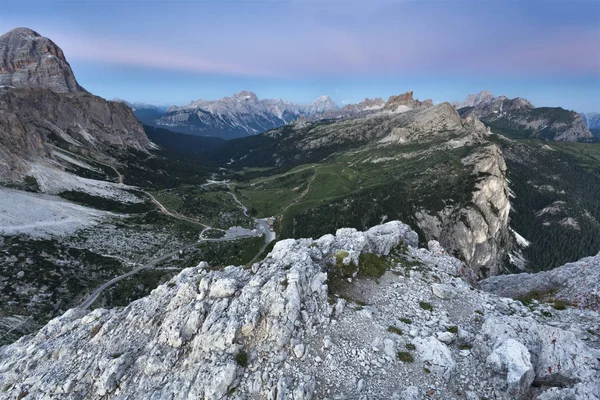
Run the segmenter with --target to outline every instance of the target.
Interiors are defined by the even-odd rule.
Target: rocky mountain
[[[47,89],[59,93],[85,92],[85,91],[77,82],[69,64],[62,51],[54,42],[27,28],[17,28],[0,36],[0,87],[5,86],[32,89]]]
[[[465,107],[474,107],[482,103],[489,103],[493,101],[495,97],[492,93],[486,90],[484,90],[479,93],[475,94],[469,94],[466,98],[464,102],[456,101],[452,103],[457,109]],[[504,98],[504,95],[499,97]]]
[[[116,154],[129,150],[145,152],[151,147],[151,143],[129,107],[123,104],[108,101],[84,91],[77,83],[61,49],[50,40],[28,29],[18,28],[0,37],[0,50],[2,70],[0,78],[5,85],[0,90],[0,175],[3,180],[19,180],[31,172],[31,164],[45,160],[54,163],[65,158],[56,158],[55,153],[59,147],[72,152],[94,156],[101,160],[115,160]]]
[[[395,112],[401,112],[410,109],[423,106],[424,107],[431,107],[433,104],[431,99],[428,99],[422,102],[418,100],[413,98],[413,91],[409,91],[403,94],[395,96],[391,96],[387,101],[383,107],[383,109]]]
[[[478,117],[481,121],[490,126],[493,130],[513,138],[537,138],[546,140],[567,141],[586,141],[594,138],[581,117],[575,111],[569,111],[559,107],[536,107],[528,101],[522,98],[509,99],[504,96],[493,97],[490,93],[485,91],[475,95],[470,95],[464,103],[459,103],[461,116],[467,116],[472,115]]]
[[[266,259],[249,267],[233,265],[218,271],[203,262],[185,270],[147,296],[123,308],[86,310],[74,309],[51,321],[37,333],[0,348],[0,398],[193,398],[216,399],[253,398],[286,399],[357,398],[414,399],[437,397],[445,399],[592,399],[600,397],[600,316],[588,306],[578,309],[552,299],[516,300],[480,291],[459,277],[465,272],[462,262],[447,255],[437,242],[430,242],[427,249],[417,247],[417,234],[402,223],[394,221],[360,232],[347,228],[319,238],[279,241]],[[582,261],[567,272],[573,277],[585,269],[598,273],[600,256]],[[597,280],[576,288],[574,295],[591,293],[599,289]]]
[[[300,111],[305,114],[309,115],[318,114],[322,114],[329,111],[335,111],[339,109],[336,103],[327,95],[323,95],[310,104],[304,105],[300,107]]]
[[[371,99],[366,97],[364,100],[358,103],[354,104],[347,104],[342,107],[341,111],[347,113],[357,113],[365,111],[371,111],[380,109],[384,106],[385,102],[382,98],[377,98]]]

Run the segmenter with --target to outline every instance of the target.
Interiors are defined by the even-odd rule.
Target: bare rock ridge
[[[28,28],[16,28],[0,37],[0,86],[8,86],[31,89],[48,89],[58,93],[68,93],[85,91],[77,82],[69,64],[60,48],[51,40]]]
[[[0,178],[8,180],[19,180],[29,173],[31,164],[43,160],[54,160],[54,146],[66,147],[73,152],[89,155],[96,155],[99,159],[114,160],[114,153],[128,150],[146,151],[152,146],[141,125],[127,105],[120,103],[110,102],[84,91],[77,83],[61,49],[50,40],[27,28],[18,28],[0,37],[0,88]]]
[[[384,110],[397,111],[399,107],[406,107],[410,108],[421,107],[430,107],[434,105],[431,99],[421,101],[414,99],[413,95],[413,91],[409,91],[405,93],[395,96],[390,96],[389,98],[383,107]]]
[[[438,242],[429,242],[429,250],[417,247],[417,235],[404,224],[394,221],[361,232],[345,228],[314,241],[309,239],[285,240],[277,243],[266,259],[250,268],[232,266],[216,271],[203,264],[185,270],[147,296],[123,308],[87,310],[74,309],[51,321],[36,334],[0,348],[0,399],[21,398],[110,399],[114,398],[292,399],[354,398],[419,399],[433,396],[445,399],[594,399],[600,397],[600,340],[596,333],[600,317],[596,311],[569,308],[558,310],[541,303],[525,307],[521,302],[477,290],[458,277],[466,267],[458,260],[445,254]],[[369,270],[361,260],[367,255],[385,258],[389,270],[376,280],[362,277]],[[341,266],[358,270],[351,283],[336,281],[328,272]]]
[[[494,97],[490,92],[484,91],[476,95],[469,95],[464,103],[455,102],[455,106],[459,109],[461,116],[476,116],[483,122],[491,127],[494,132],[517,137],[528,137],[560,141],[584,141],[593,139],[593,136],[581,116],[574,111],[570,111],[559,107],[536,107],[526,99],[520,98],[509,99],[505,96]]]

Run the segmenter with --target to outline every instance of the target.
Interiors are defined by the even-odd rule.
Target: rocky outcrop
[[[56,93],[49,90],[6,89],[0,89],[0,178],[5,179],[21,179],[29,170],[29,163],[44,158],[52,158],[52,146],[57,144],[83,154],[97,154],[101,159],[112,160],[111,152],[130,150],[147,151],[151,144],[144,132],[142,125],[137,121],[130,108],[121,103],[110,102],[85,92],[71,93]]]
[[[466,101],[460,111],[461,117],[475,116],[491,127],[494,132],[520,138],[526,137],[560,141],[584,141],[593,139],[593,136],[580,115],[575,112],[556,107],[536,107],[526,99],[520,98],[509,99],[504,96],[493,97],[489,92],[468,97]]]
[[[387,101],[383,107],[384,110],[395,111],[401,111],[418,107],[431,107],[433,104],[431,99],[421,101],[414,99],[413,95],[413,91],[408,91],[406,93],[389,97]]]
[[[567,264],[549,271],[545,271],[534,274],[527,273],[497,276],[489,278],[481,282],[482,289],[507,297],[520,298],[526,298],[530,297],[542,301],[560,301],[586,308],[600,311],[600,264],[600,254],[592,257],[588,257],[572,263]]]
[[[65,93],[85,91],[77,82],[69,64],[62,51],[54,42],[27,28],[16,28],[0,37],[0,86],[7,86],[30,89],[47,89],[59,93]]]
[[[548,313],[545,304],[533,311],[519,302],[476,290],[457,277],[465,269],[461,262],[444,254],[439,245],[432,241],[429,250],[416,248],[417,236],[407,226],[396,221],[361,232],[347,228],[314,241],[306,239],[280,241],[266,259],[250,268],[230,266],[220,271],[203,264],[183,271],[170,282],[155,289],[151,295],[120,309],[85,311],[74,309],[51,321],[35,335],[22,338],[14,344],[0,348],[0,398],[30,397],[35,398],[182,398],[226,399],[230,398],[287,399],[354,398],[418,399],[433,396],[446,399],[483,398],[507,399],[526,398],[594,398],[600,395],[599,338],[586,332],[597,328],[600,317],[593,311],[564,310]],[[387,255],[390,271],[375,280],[361,277],[361,254]],[[339,267],[341,253],[348,268],[358,261],[359,271],[350,282],[336,282],[326,271]],[[441,284],[455,295],[440,299],[432,293],[432,286]]]
[[[506,177],[506,165],[501,152],[497,145],[493,144],[481,148],[462,160],[465,166],[470,168],[472,176],[478,177],[470,204],[463,207],[455,207],[449,206],[434,216],[428,215],[425,211],[418,213],[419,225],[429,236],[438,240],[449,251],[463,259],[477,274],[484,277],[498,274],[504,258],[510,248],[509,231],[509,216],[510,210],[509,189]]]

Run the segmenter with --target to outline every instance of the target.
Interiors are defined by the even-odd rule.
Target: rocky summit
[[[424,399],[596,399],[600,397],[600,345],[598,312],[585,308],[557,307],[538,301],[526,303],[478,290],[461,277],[466,269],[462,262],[446,254],[438,242],[430,241],[427,249],[417,247],[418,235],[405,224],[394,221],[360,232],[354,229],[342,229],[318,239],[281,240],[264,260],[249,267],[233,265],[218,271],[203,263],[187,269],[149,295],[123,308],[87,310],[74,309],[51,321],[35,335],[26,337],[0,349],[0,398],[123,399]],[[577,268],[599,268],[597,261]]]
[[[78,92],[85,91],[77,82],[69,64],[60,48],[51,40],[28,28],[16,28],[0,37],[0,86],[7,86],[32,89],[48,89],[58,93]]]
[[[89,93],[79,86],[62,50],[54,42],[27,28],[18,28],[0,36],[0,176],[5,180],[19,180],[32,172],[32,164],[41,161],[49,162],[55,166],[57,146],[65,147],[71,152],[88,156],[93,155],[99,159],[115,162],[115,154],[129,150],[145,152],[152,146],[141,125],[129,107],[122,103],[110,102]]]

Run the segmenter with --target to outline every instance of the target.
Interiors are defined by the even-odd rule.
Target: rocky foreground
[[[361,233],[347,228],[314,241],[307,239],[280,241],[265,260],[250,267],[231,266],[217,272],[204,263],[183,271],[170,282],[155,289],[152,294],[123,308],[88,311],[72,310],[47,324],[37,335],[25,337],[11,345],[0,348],[0,398],[123,399],[203,398],[208,399],[419,399],[426,398],[449,399],[600,399],[600,315],[586,308],[559,307],[534,301],[525,306],[521,302],[477,290],[460,277],[466,269],[458,259],[447,256],[437,242],[430,242],[429,250],[417,248],[417,234],[396,220]],[[385,255],[386,274],[374,278],[367,259],[383,261],[374,255]],[[339,271],[353,271],[357,264],[360,270],[355,278],[340,278]],[[598,280],[579,290],[598,289]],[[585,267],[600,268],[598,261]]]

